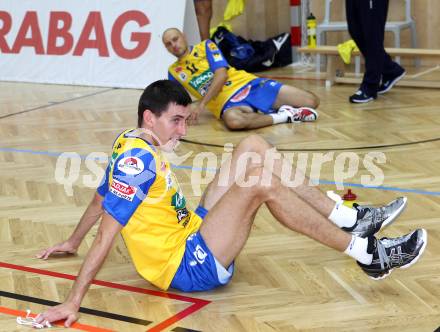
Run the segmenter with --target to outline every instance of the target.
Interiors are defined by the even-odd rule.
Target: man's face
[[[156,142],[165,152],[171,152],[175,148],[178,143],[179,139],[186,135],[187,127],[187,120],[190,115],[190,111],[188,106],[177,105],[174,103],[170,103],[167,110],[162,113],[160,117],[152,116],[152,130],[154,133]]]
[[[184,36],[181,32],[175,29],[170,29],[164,33],[162,40],[164,45],[169,52],[178,58],[182,57],[186,53],[188,49],[188,45]]]

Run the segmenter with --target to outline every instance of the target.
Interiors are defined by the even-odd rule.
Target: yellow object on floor
[[[224,14],[224,20],[227,21],[231,20],[233,18],[242,14],[244,10],[245,4],[245,0],[228,0],[228,1]]]
[[[226,6],[223,17],[223,21],[221,22],[216,26],[210,29],[210,33],[211,37],[214,34],[218,27],[222,26],[232,32],[232,25],[228,22],[237,16],[241,15],[243,13],[245,5],[245,0],[228,0],[227,6]]]
[[[349,40],[345,42],[337,45],[338,50],[339,54],[344,62],[346,64],[350,64],[351,60],[351,55],[353,51],[359,51],[359,50],[354,40]]]
[[[344,205],[350,208],[353,208],[353,204],[358,202],[354,201],[345,201],[344,199],[343,204]]]

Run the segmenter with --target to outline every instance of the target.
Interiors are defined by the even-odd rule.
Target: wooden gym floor
[[[358,196],[358,201],[373,204],[384,203],[400,195],[409,196],[409,206],[393,225],[381,232],[380,236],[397,236],[419,227],[427,228],[429,235],[428,246],[422,259],[408,270],[397,270],[384,281],[373,281],[367,278],[354,261],[303,236],[289,231],[275,222],[265,208],[258,214],[250,239],[236,262],[236,272],[230,285],[207,293],[185,294],[173,291],[163,294],[138,276],[132,265],[122,239],[118,238],[105,264],[83,302],[84,311],[75,329],[89,331],[186,331],[433,331],[440,326],[440,153],[440,94],[438,90],[402,88],[397,87],[374,102],[362,106],[349,104],[347,98],[357,87],[338,85],[326,90],[323,82],[310,74],[286,68],[267,73],[286,83],[311,90],[321,97],[320,118],[316,123],[279,125],[255,131],[286,152],[307,158],[307,172],[316,178],[318,173],[310,173],[312,160],[323,154],[333,160],[346,157],[359,160],[359,169],[345,180],[334,176],[335,162],[324,163],[319,176],[322,190],[338,190],[333,183],[344,181]],[[124,129],[135,126],[139,90],[0,82],[0,331],[25,331],[29,328],[16,325],[15,318],[29,308],[34,314],[64,299],[87,251],[93,240],[96,229],[84,240],[77,256],[59,257],[41,261],[33,257],[38,250],[67,238],[78,221],[94,191],[96,172],[86,164],[85,157],[94,152],[102,152],[97,164],[104,169],[103,153],[108,154],[115,136]],[[229,132],[209,114],[203,114],[199,126],[190,128],[187,138],[178,148],[179,163],[175,170],[191,207],[196,207],[199,198],[198,185],[211,175],[210,169],[201,171],[195,161],[199,152],[211,152],[220,158],[226,142],[235,143],[248,132]],[[361,176],[370,174],[363,164],[364,157],[371,152],[384,153],[387,163],[378,164],[384,175],[384,182],[374,188],[360,188]],[[66,171],[61,172],[59,155],[64,152],[73,152]],[[439,79],[439,72],[433,72],[424,79]],[[54,326],[53,331],[65,329]]]

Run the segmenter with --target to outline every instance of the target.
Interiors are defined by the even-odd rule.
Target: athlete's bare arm
[[[222,89],[228,78],[227,68],[223,67],[217,69],[214,73],[213,79],[211,84],[207,91],[207,92],[199,102],[193,111],[191,115],[189,120],[190,124],[196,123],[199,115],[206,107],[209,101],[214,98],[219,94]]]
[[[81,303],[92,281],[95,277],[101,267],[111,248],[115,237],[123,227],[113,217],[106,213],[104,213],[97,235],[83,263],[78,276],[71,290],[64,303],[50,308],[37,316],[36,321],[41,324],[44,324],[65,319],[65,326],[68,327],[78,319],[78,312]]]
[[[96,192],[92,199],[71,236],[65,241],[59,243],[51,247],[45,249],[36,255],[36,257],[42,259],[46,259],[50,256],[56,254],[74,254],[77,250],[85,236],[101,217],[103,212],[102,205],[103,197]]]

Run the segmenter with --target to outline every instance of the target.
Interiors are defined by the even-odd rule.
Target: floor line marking
[[[6,118],[30,112],[47,108],[58,105],[77,100],[82,99],[111,91],[116,89],[118,88],[111,88],[103,90],[97,91],[93,93],[88,94],[79,96],[56,102],[52,102],[48,104],[39,106],[29,109],[21,111],[0,116],[0,120]]]
[[[89,308],[85,307],[80,307],[79,312],[99,317],[135,324],[146,326],[151,325],[152,321],[145,320],[137,318],[104,311]],[[15,299],[20,301],[29,302],[35,303],[47,306],[55,306],[60,304],[60,302],[53,301],[45,299],[34,297],[29,296],[0,290],[0,297],[5,297]]]
[[[411,193],[425,195],[440,196],[440,191],[428,191],[420,189],[403,188],[388,186],[370,186],[361,184],[345,182],[340,182],[325,180],[311,180],[319,184],[337,185],[357,187],[367,189],[374,189],[388,191],[393,191],[407,193]],[[44,155],[52,156],[57,157],[65,152],[61,152],[37,151],[31,150],[24,150],[9,148],[0,148],[0,152],[9,152],[26,153]],[[215,168],[196,167],[189,165],[178,165],[172,164],[172,169],[182,169],[198,171],[203,172],[203,171],[210,172],[216,172],[219,170]],[[79,155],[81,159],[85,159],[88,157],[85,155]]]
[[[138,293],[145,294],[192,303],[191,306],[170,317],[147,330],[155,332],[160,331],[181,320],[189,315],[194,313],[212,302],[207,300],[189,297],[167,292],[151,290],[143,288],[131,286],[105,281],[93,279],[92,284],[96,285]],[[77,276],[47,270],[28,267],[4,262],[0,262],[0,267],[32,273],[66,279],[71,280],[75,280]]]
[[[115,332],[112,330],[106,329],[93,326],[79,323],[76,322],[71,325],[71,329],[72,328],[83,331],[92,332]],[[27,313],[23,311],[9,308],[2,306],[0,306],[0,313],[1,313],[18,317],[26,317]],[[64,321],[59,321],[61,322],[56,322],[52,324],[54,325],[64,327]],[[36,317],[38,315],[30,313],[31,318],[32,317]]]

